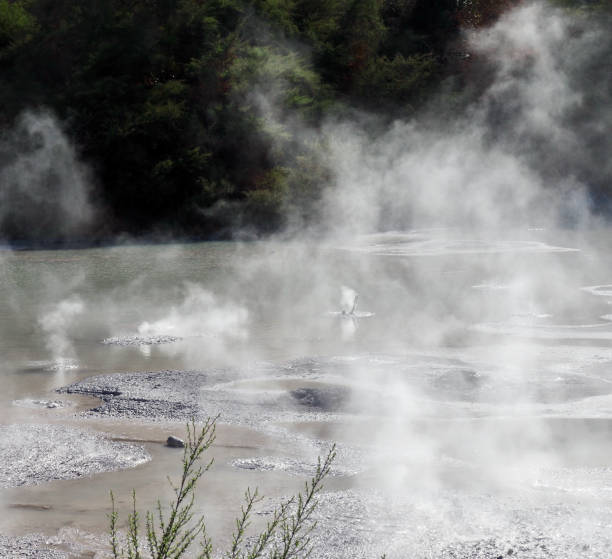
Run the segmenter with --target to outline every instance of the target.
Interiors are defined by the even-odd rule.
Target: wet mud
[[[5,488],[39,484],[55,480],[63,480],[87,477],[98,473],[136,467],[151,458],[142,446],[109,440],[101,433],[57,425],[41,424],[43,425],[30,424],[26,425],[0,425],[0,454],[3,458],[0,464],[0,488]]]

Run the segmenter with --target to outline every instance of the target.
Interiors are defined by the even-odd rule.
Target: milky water
[[[219,439],[211,452],[217,457],[200,505],[219,544],[225,542],[246,485],[258,485],[266,496],[256,522],[262,523],[277,498],[297,490],[331,440],[339,442],[339,455],[319,511],[320,523],[315,539],[316,557],[367,557],[386,552],[391,556],[484,557],[609,556],[612,538],[606,529],[612,519],[612,261],[609,229],[580,234],[532,228],[503,234],[434,229],[343,239],[326,245],[277,243],[207,243],[155,246],[129,246],[85,250],[2,252],[0,258],[1,421],[5,426],[3,460],[29,472],[27,445],[44,435],[48,455],[70,464],[61,480],[22,485],[5,483],[0,493],[0,532],[11,535],[42,531],[50,542],[83,554],[102,550],[109,489],[113,489],[124,507],[134,487],[148,508],[158,495],[169,496],[164,477],[178,469],[178,454],[162,444],[168,434],[180,434],[186,416],[220,414]],[[95,459],[83,441],[100,441],[83,430],[135,447],[105,473],[69,468]],[[185,416],[150,417],[151,402],[189,402]],[[79,385],[80,396],[55,390],[99,376],[109,388],[108,402],[100,408],[95,380]],[[198,372],[129,376],[107,377],[113,374],[170,370]],[[56,426],[46,431],[26,428],[31,423]],[[358,305],[346,300],[357,293]],[[49,438],[63,448],[55,452]]]

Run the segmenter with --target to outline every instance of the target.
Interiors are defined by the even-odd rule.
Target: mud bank
[[[95,376],[60,389],[59,393],[90,395],[100,399],[102,404],[88,411],[87,415],[150,420],[201,420],[219,415],[223,423],[246,425],[258,428],[264,423],[286,421],[331,419],[337,414],[355,411],[351,403],[353,391],[343,384],[322,378],[321,372],[308,367],[313,363],[301,361],[278,367],[261,365],[245,370],[179,371],[175,370]]]
[[[12,538],[0,535],[0,557],[6,558],[23,559],[67,559],[66,555],[60,551],[47,548],[45,538],[37,534],[33,534],[28,536],[17,538]]]
[[[99,405],[79,415],[88,418],[128,419],[147,422],[186,422],[194,419],[200,423],[210,417],[218,417],[220,423],[243,427],[266,434],[278,442],[283,451],[278,456],[256,456],[242,457],[231,462],[233,468],[263,472],[275,471],[297,476],[307,477],[315,473],[317,456],[327,453],[330,444],[327,439],[290,430],[287,426],[301,422],[325,423],[355,417],[358,410],[356,399],[359,389],[351,389],[345,384],[346,380],[322,373],[319,362],[312,360],[301,360],[278,366],[261,364],[248,369],[211,370],[206,372],[188,371],[163,371],[95,376],[60,389],[61,393],[93,396],[101,401]],[[334,476],[351,476],[364,469],[365,451],[357,445],[340,444],[332,472]]]
[[[16,487],[26,485],[34,485],[50,481],[74,479],[93,475],[98,473],[136,467],[151,458],[142,446],[108,440],[102,434],[58,425],[30,425],[0,425],[0,454],[2,458],[0,465],[0,488]]]

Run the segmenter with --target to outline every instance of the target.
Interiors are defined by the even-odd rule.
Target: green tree
[[[30,1],[18,1],[0,0],[0,57],[6,54],[6,50],[15,49],[31,40],[38,27],[37,21],[28,9]]]

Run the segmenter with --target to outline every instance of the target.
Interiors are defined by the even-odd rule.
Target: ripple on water
[[[13,400],[13,405],[19,407],[35,409],[45,408],[50,409],[65,408],[63,407],[75,405],[73,403],[60,400],[54,400],[36,399],[26,398],[26,399]]]
[[[604,323],[584,324],[538,324],[535,319],[545,319],[551,315],[535,315],[525,320],[513,320],[501,322],[476,324],[471,328],[475,331],[487,334],[510,336],[525,338],[555,340],[612,340],[612,326],[606,318]]]
[[[22,367],[18,369],[18,373],[45,373],[79,369],[79,362],[73,359],[59,359],[57,360],[47,360],[29,361]]]
[[[461,239],[446,237],[443,231],[439,232],[427,230],[425,231],[399,232],[393,232],[362,236],[355,244],[336,247],[340,250],[378,256],[432,256],[465,255],[506,254],[519,253],[543,253],[576,252],[574,248],[552,246],[539,241],[533,241],[513,240]]]
[[[587,286],[580,288],[584,291],[596,296],[607,297],[612,297],[612,284],[604,284],[606,285]]]

